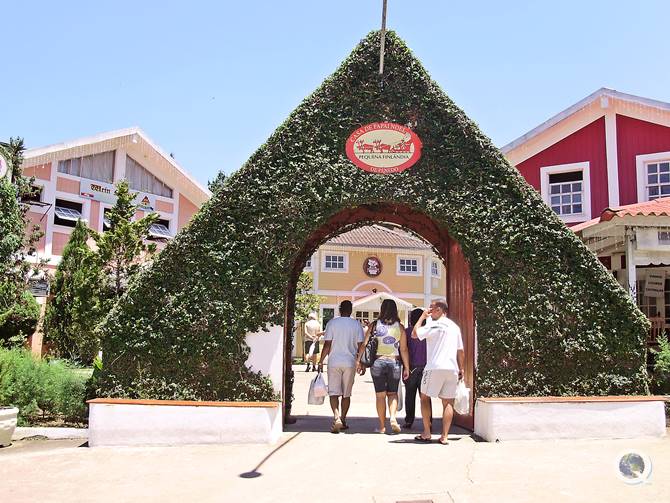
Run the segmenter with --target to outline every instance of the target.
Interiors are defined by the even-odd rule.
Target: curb
[[[75,439],[88,439],[88,428],[70,428],[48,427],[16,427],[11,440],[20,440],[32,437],[45,437],[50,440]]]

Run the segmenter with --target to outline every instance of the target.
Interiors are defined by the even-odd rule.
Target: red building
[[[502,148],[507,158],[542,195],[544,200],[582,239],[614,275],[622,286],[629,288],[643,311],[655,322],[655,328],[661,330],[670,323],[670,104],[602,88]]]

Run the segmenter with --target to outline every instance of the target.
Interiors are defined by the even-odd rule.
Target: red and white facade
[[[138,128],[129,128],[50,146],[30,149],[24,153],[23,175],[35,178],[35,185],[41,192],[28,213],[29,219],[45,233],[37,245],[35,259],[48,259],[48,268],[56,268],[78,217],[87,222],[92,229],[101,232],[105,229],[105,210],[114,204],[114,185],[121,179],[128,179],[132,192],[138,192],[137,202],[145,202],[144,211],[138,211],[136,216],[141,217],[150,210],[159,214],[159,224],[151,230],[160,243],[173,236],[184,226],[211,195],[209,191],[201,185],[170,156],[166,154]]]
[[[528,182],[540,192],[544,200],[585,242],[624,287],[628,287],[647,316],[662,318],[670,322],[670,201],[670,173],[670,104],[602,88],[504,147],[502,151]]]

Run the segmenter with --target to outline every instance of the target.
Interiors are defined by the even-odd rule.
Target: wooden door
[[[475,367],[475,334],[474,311],[472,300],[473,290],[468,263],[457,241],[449,239],[447,253],[447,298],[449,310],[448,317],[457,323],[461,330],[464,348],[465,358],[464,378],[466,385],[471,389],[471,400],[470,413],[466,415],[455,414],[453,424],[470,430],[474,429],[474,397]]]

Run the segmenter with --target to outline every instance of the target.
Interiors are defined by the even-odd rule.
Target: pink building
[[[37,246],[37,259],[47,258],[50,269],[56,267],[77,219],[82,218],[95,231],[105,231],[105,211],[115,203],[114,184],[124,178],[128,180],[132,190],[138,192],[137,200],[145,210],[138,212],[138,217],[151,210],[159,214],[159,220],[151,229],[152,238],[162,243],[171,238],[185,225],[211,194],[173,159],[163,151],[138,128],[130,128],[49,146],[26,150],[23,166],[24,176],[35,176],[35,186],[41,191],[35,201],[31,201],[29,216],[32,222],[40,226],[44,234]]]

